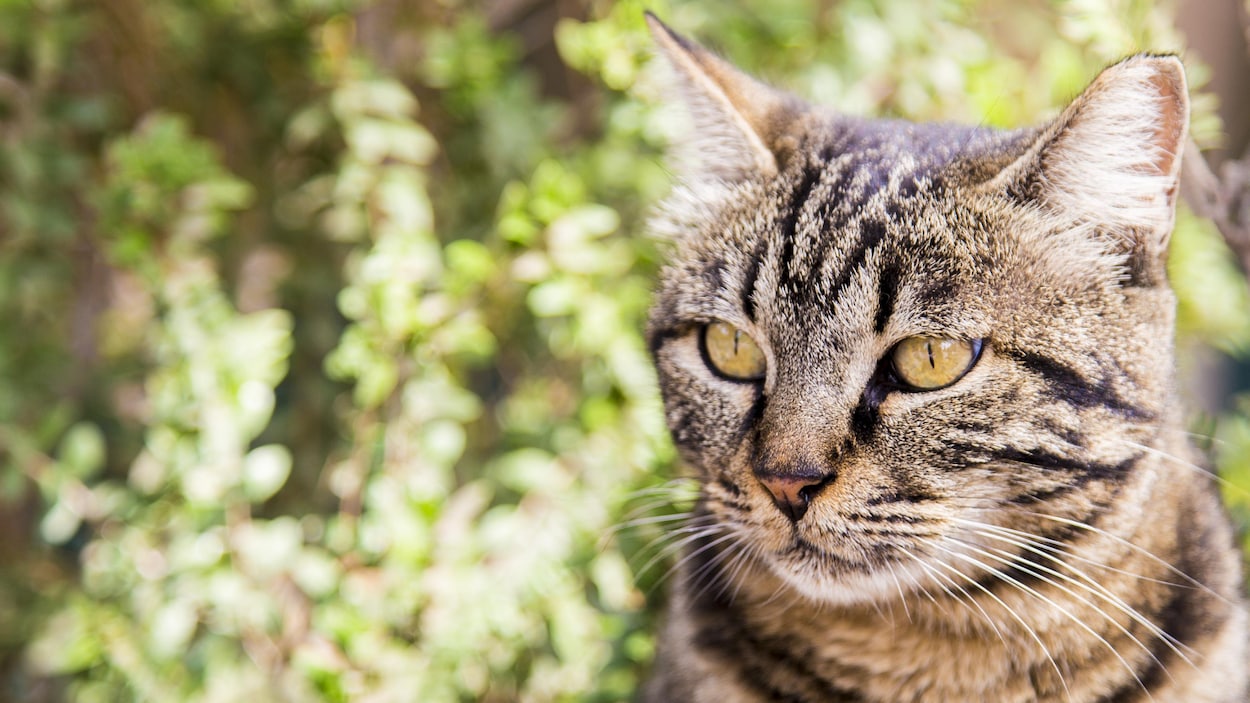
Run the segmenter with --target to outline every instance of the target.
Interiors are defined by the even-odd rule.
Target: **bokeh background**
[[[661,516],[690,496],[663,426],[655,380],[641,335],[651,282],[666,245],[645,235],[645,214],[671,183],[662,157],[673,116],[662,86],[644,70],[651,48],[641,14],[647,8],[767,79],[850,113],[1020,126],[1052,114],[1106,63],[1141,47],[1182,53],[1195,91],[1195,135],[1214,165],[1244,153],[1250,136],[1244,3],[1238,0],[1173,3],[1137,0],[744,0],[740,2],[541,0],[0,0],[0,701],[609,701],[629,699],[648,665],[671,547]],[[1250,514],[1250,400],[1239,364],[1250,348],[1248,289],[1216,229],[1183,209],[1170,262],[1180,301],[1182,382],[1196,440],[1225,476],[1228,501],[1243,523]]]

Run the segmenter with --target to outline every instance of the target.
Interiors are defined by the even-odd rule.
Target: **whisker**
[[[1246,487],[1231,482],[1224,478],[1214,471],[1201,466],[1193,462],[1159,449],[1121,438],[1116,438],[1120,443],[1134,448],[1141,451],[1166,460],[1177,466],[1187,469],[1207,479],[1214,481],[1223,488],[1234,491],[1245,497],[1250,497],[1250,491]]]
[[[1116,542],[1157,563],[1181,578],[1194,587],[1199,589],[1226,604],[1235,607],[1240,607],[1198,580],[1187,574],[1172,564],[1130,541],[1101,529],[1085,523],[1044,513],[1028,512],[1027,514],[1057,522],[1069,526],[1085,530]]]
[[[732,531],[727,531],[729,532],[703,545],[698,549],[690,553],[685,555],[668,570],[656,583],[657,586],[662,583],[692,560],[707,551],[714,548],[718,545],[737,537],[736,533]],[[687,539],[687,541],[693,541],[704,537],[706,535],[698,535]]]
[[[635,553],[635,558],[645,554],[652,550],[657,545],[676,538],[684,534],[688,534],[697,530],[712,526],[716,522],[712,516],[704,515],[696,515],[688,520],[687,525],[677,528],[671,528],[666,529],[652,539]]]
[[[1050,598],[1004,572],[970,555],[935,544],[934,546],[954,558],[966,561],[994,576],[1000,581],[1011,585],[1020,591],[1046,604],[1066,617],[1101,643],[1117,658],[1152,701],[1153,697],[1134,669],[1110,643],[1069,610]],[[993,555],[971,544],[957,540],[953,540],[975,553],[994,560]]]
[[[684,521],[692,523],[702,517],[690,512],[684,512],[662,515],[655,515],[637,518],[616,524],[605,531],[598,541],[597,546],[601,551],[607,548],[614,539],[623,533],[643,527]],[[673,530],[665,529],[661,534],[648,542],[640,551],[644,553],[658,542],[662,541],[672,534]]]
[[[641,488],[626,495],[627,502],[643,497],[662,495],[673,496],[684,491],[693,499],[697,497],[700,487],[699,481],[693,478],[680,477],[671,479],[660,484]]]
[[[913,586],[944,614],[949,616],[948,612],[945,608],[929,590],[912,575],[909,582]],[[906,549],[900,549],[901,552],[917,560],[923,568],[924,563]],[[905,571],[904,576],[909,576]],[[891,573],[893,571],[891,566]]]
[[[688,519],[696,516],[696,513],[685,512],[680,513],[675,513],[635,518],[618,524],[611,528],[610,534],[615,534],[624,530],[649,525]]]
[[[723,569],[721,569],[722,581],[721,587],[717,591],[717,598],[723,597],[731,584],[738,584],[737,578],[744,564],[749,551],[742,541],[730,546],[736,552],[732,559],[728,559]]]
[[[753,544],[742,543],[744,546],[743,553],[746,555],[743,563],[745,570],[751,571],[755,569],[762,550],[757,545]],[[735,581],[734,589],[730,595],[730,602],[736,601],[740,590],[746,579],[739,579],[737,572],[730,577]]]
[[[994,526],[982,525],[977,534],[989,538],[1006,542],[1052,562],[1072,572],[1080,581],[1030,560],[1025,562],[1045,571],[1050,574],[1096,595],[1106,601],[1144,627],[1154,636],[1165,642],[1174,653],[1191,666],[1195,665],[1181,649],[1185,649],[1191,654],[1197,654],[1194,650],[1178,640],[1125,602],[1118,596],[1084,572],[1050,553],[1036,549],[1029,541],[1001,535],[993,533]],[[1015,557],[1004,551],[993,549],[1010,559]]]
[[[975,609],[996,634],[1005,647],[1009,646],[1004,634],[999,628],[997,623],[967,590],[957,584],[954,579],[938,571],[935,567],[911,552],[904,550],[904,554],[914,560],[925,572],[929,574],[948,596],[971,612]],[[959,594],[952,592],[951,588],[955,589]]]
[[[688,578],[688,585],[697,589],[692,595],[695,600],[700,599],[714,583],[715,577],[719,574],[722,578],[722,591],[725,586],[723,582],[726,569],[719,568],[724,564],[728,563],[732,564],[745,550],[740,543],[732,543],[725,548],[711,555],[703,565]]]
[[[635,572],[636,576],[640,577],[648,572],[653,566],[683,549],[690,544],[728,530],[728,527],[717,523],[684,528],[662,536],[656,539],[664,540],[671,539],[682,534],[686,535],[663,547],[654,555],[639,569]]]
[[[693,502],[697,497],[697,482],[690,479],[673,479],[663,484],[634,491],[625,501],[625,506],[642,498],[649,497],[653,499],[633,507],[621,517],[619,521],[608,530],[599,541],[601,550],[615,536],[626,530],[651,524],[677,520],[695,515],[694,510],[686,510],[653,517],[650,513],[663,508],[671,508],[682,502]]]
[[[985,551],[964,542],[964,545],[985,556],[1006,566],[1018,568],[1051,585],[1093,609],[1150,656],[1153,661],[1170,677],[1170,673],[1154,653],[1142,642],[1126,628],[1100,607],[1080,594],[1043,575],[1039,571],[1056,577],[1081,588],[1087,592],[1101,597],[1126,614],[1133,620],[1145,626],[1153,634],[1168,644],[1175,653],[1192,666],[1192,662],[1171,643],[1169,636],[1134,609],[1128,606],[1120,599],[1109,592],[1105,595],[1067,576],[1027,559],[1021,559],[1003,550],[993,549]],[[1110,648],[1110,644],[1103,640],[1104,644]]]
[[[1058,554],[1070,559],[1110,572],[1131,577],[1146,582],[1180,588],[1191,588],[1191,585],[1156,578],[1108,565],[1082,556],[1072,549],[1071,545],[1055,539],[1036,535],[1020,530],[974,521],[957,518],[951,518],[952,522],[966,525],[975,528],[982,528],[989,529],[1026,540],[1036,547],[1049,553]]]
[[[899,600],[903,607],[906,616],[909,623],[913,621],[901,583],[895,571],[891,562],[887,560],[886,565],[895,584],[899,595]],[[877,608],[878,614],[882,613],[874,600],[873,605]]]
[[[686,501],[674,500],[672,495],[666,494],[661,496],[647,501],[633,507],[626,514],[621,517],[621,521],[625,522],[641,516],[646,515],[662,508],[671,508],[675,507],[677,503]]]
[[[972,586],[979,590],[996,603],[1017,622],[1041,649],[1044,655],[1058,676],[1064,689],[1066,698],[1071,699],[1071,692],[1063,672],[1047,647],[1033,628],[1018,613],[982,584],[953,566],[940,560],[935,560],[933,564],[949,570]],[[950,553],[950,551],[935,544],[934,546],[943,551]]]

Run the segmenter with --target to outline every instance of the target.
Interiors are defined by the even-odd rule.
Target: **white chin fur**
[[[830,573],[816,571],[808,558],[807,563],[796,564],[770,559],[769,565],[774,574],[796,591],[810,600],[836,606],[883,604],[905,598],[927,586],[928,579],[923,569],[914,564],[894,563],[892,567],[882,566],[870,572]]]

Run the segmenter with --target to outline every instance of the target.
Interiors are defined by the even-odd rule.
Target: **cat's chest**
[[[952,600],[938,603],[936,598],[926,606],[916,603],[908,611],[901,608],[859,611],[771,604],[746,610],[695,613],[692,633],[721,682],[710,701],[855,701],[988,700],[1008,702],[1079,700],[1098,698],[1098,691],[1073,690],[1085,686],[1078,681],[1103,681],[1101,676],[1073,677],[1071,661],[1081,660],[1087,675],[1118,664],[1102,657],[1088,658],[1089,652],[1071,651],[1072,642],[1065,641],[1061,633],[1022,632],[1008,623],[985,630],[916,622],[942,615],[941,609],[975,609],[981,606]]]

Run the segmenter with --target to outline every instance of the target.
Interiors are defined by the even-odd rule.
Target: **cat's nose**
[[[810,477],[787,476],[786,475],[760,477],[760,481],[773,498],[779,509],[794,522],[798,522],[804,515],[814,494],[823,484],[824,480],[814,480]]]

